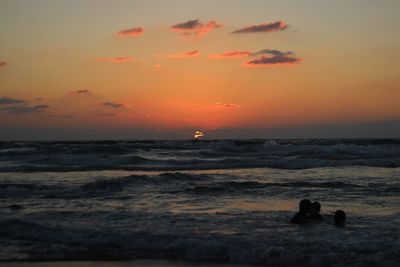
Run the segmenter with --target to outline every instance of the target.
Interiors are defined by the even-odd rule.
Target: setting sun
[[[204,136],[204,133],[202,131],[198,130],[197,130],[194,135],[194,139],[198,139]]]

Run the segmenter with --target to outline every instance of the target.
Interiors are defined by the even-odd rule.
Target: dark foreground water
[[[58,142],[0,142],[0,260],[129,260],[141,258],[240,263],[250,264],[332,266],[396,266],[400,261],[400,140],[321,140],[181,141]],[[297,209],[297,203],[302,197],[321,202],[326,223],[297,226],[286,223]],[[337,208],[345,210],[348,216],[345,229],[332,226],[332,214]]]

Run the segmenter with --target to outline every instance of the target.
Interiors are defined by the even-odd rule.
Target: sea
[[[86,141],[0,142],[0,262],[21,261],[123,261],[139,259],[163,259],[199,262],[280,266],[399,266],[400,260],[400,139],[302,139],[282,140],[154,140]],[[298,202],[304,198],[321,203],[324,222],[295,225],[287,223],[298,209]],[[338,227],[333,224],[333,214],[338,208],[346,212],[346,227]]]

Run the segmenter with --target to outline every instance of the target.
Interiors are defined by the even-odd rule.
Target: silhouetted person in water
[[[319,222],[323,221],[323,218],[321,214],[320,213],[321,207],[320,203],[316,201],[317,202],[313,202],[310,207],[310,213],[308,217],[309,221],[312,222]]]
[[[290,219],[289,223],[296,224],[302,224],[306,223],[308,218],[307,218],[310,212],[311,205],[311,201],[307,199],[304,199],[299,202],[299,211]]]
[[[335,226],[343,226],[345,225],[346,215],[344,211],[342,210],[337,210],[334,215],[334,220]]]

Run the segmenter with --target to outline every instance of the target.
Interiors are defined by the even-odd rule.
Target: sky
[[[190,139],[196,130],[203,130],[206,138],[229,138],[400,137],[400,69],[397,65],[400,60],[400,37],[398,33],[400,0],[334,0],[226,0],[212,1],[172,0],[168,1],[144,0],[71,0],[67,1],[57,0],[0,0],[0,140],[25,139]]]

